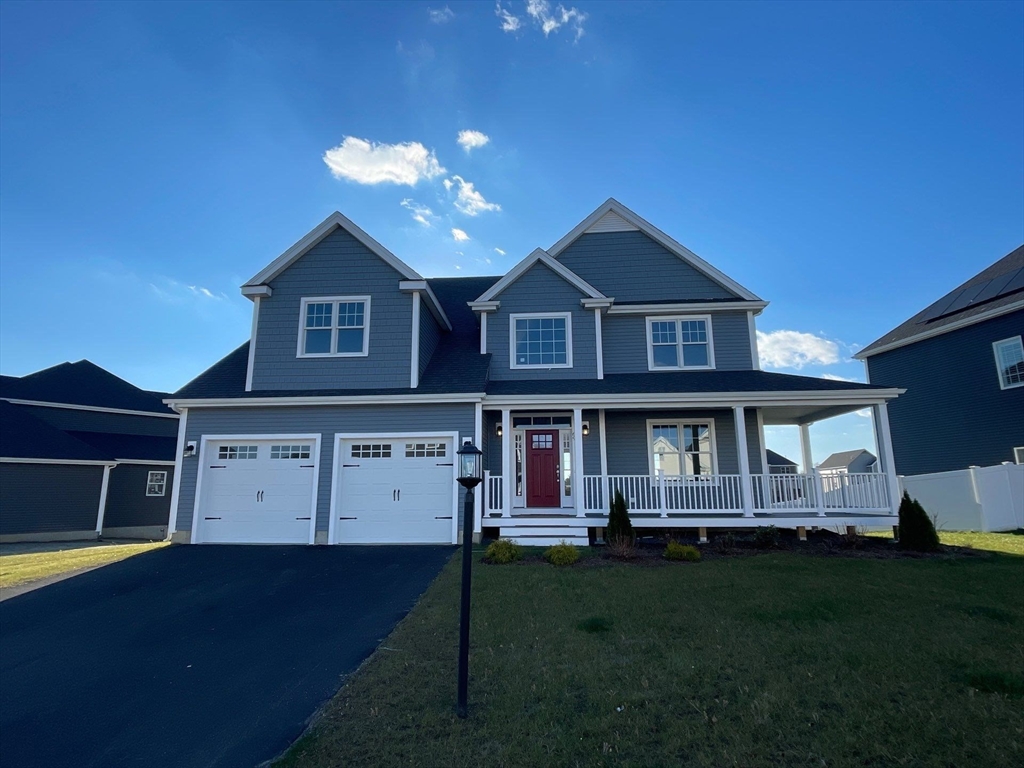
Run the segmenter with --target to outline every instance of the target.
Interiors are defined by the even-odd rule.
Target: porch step
[[[502,527],[499,531],[501,538],[507,539],[524,546],[549,546],[557,544],[563,541],[580,546],[588,546],[589,542],[587,528],[583,527],[548,526],[517,526],[515,527]]]

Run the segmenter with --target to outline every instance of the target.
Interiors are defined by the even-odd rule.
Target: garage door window
[[[147,485],[146,496],[164,496],[166,487],[167,471],[149,471],[147,478]]]
[[[258,452],[258,446],[254,445],[224,445],[219,448],[218,458],[221,460],[235,460],[256,459]]]
[[[270,459],[309,459],[311,452],[311,445],[272,445]]]
[[[406,458],[442,458],[446,457],[446,443],[406,443]]]
[[[391,458],[392,454],[392,444],[354,444],[351,448],[351,457],[363,459],[382,458]]]

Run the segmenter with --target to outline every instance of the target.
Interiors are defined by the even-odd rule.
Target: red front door
[[[559,455],[560,451],[558,430],[541,430],[526,432],[526,466],[527,508],[561,507],[560,489],[560,476]]]

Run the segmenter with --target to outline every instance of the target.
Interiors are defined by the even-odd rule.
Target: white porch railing
[[[741,475],[672,476],[660,475],[591,475],[583,477],[582,502],[584,512],[607,513],[616,490],[621,493],[631,512],[657,514],[664,516],[690,513],[711,514],[718,513],[733,514],[745,512]],[[817,473],[810,475],[750,475],[750,513],[778,513],[790,510],[822,516],[834,512],[887,512],[891,510],[888,477],[880,473],[824,475]],[[486,472],[485,477],[485,514],[503,514],[503,478]]]

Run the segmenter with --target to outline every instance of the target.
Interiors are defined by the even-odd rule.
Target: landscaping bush
[[[523,557],[523,550],[521,546],[512,541],[505,539],[498,539],[489,544],[485,551],[484,559],[487,562],[495,564],[507,564],[519,560]]]
[[[754,533],[754,544],[757,549],[773,549],[778,547],[780,540],[780,531],[773,525],[768,526],[761,526],[757,527]]]
[[[611,558],[625,560],[631,560],[639,557],[639,553],[634,541],[627,539],[620,538],[615,540],[609,540],[606,545],[605,550],[605,554]]]
[[[701,559],[701,553],[697,548],[691,545],[684,545],[674,541],[670,541],[666,547],[663,557],[669,560],[679,561],[696,562]]]
[[[609,544],[621,544],[627,542],[631,546],[635,541],[635,534],[629,517],[627,504],[620,491],[616,490],[611,506],[606,534],[606,539]]]
[[[921,552],[933,552],[939,550],[939,539],[933,523],[917,499],[913,500],[905,490],[899,509],[899,522],[898,531],[900,548],[907,550]]]
[[[580,557],[579,551],[576,546],[567,542],[563,541],[558,544],[550,547],[544,553],[544,557],[550,564],[558,566],[570,565],[576,563]]]
[[[722,553],[731,552],[736,546],[736,538],[734,534],[730,532],[724,534],[715,538],[714,543],[716,550]]]

